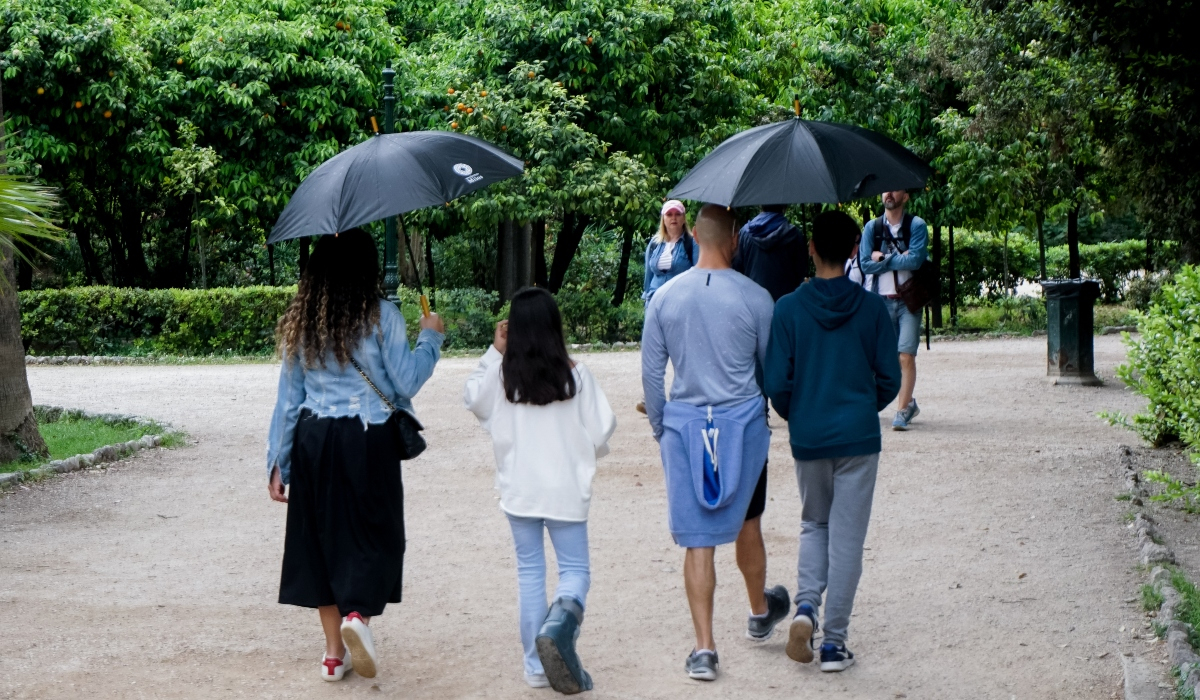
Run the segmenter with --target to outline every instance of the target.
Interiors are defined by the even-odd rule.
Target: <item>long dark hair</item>
[[[320,236],[299,283],[297,294],[278,323],[276,333],[279,352],[285,358],[301,358],[307,367],[325,366],[326,354],[331,351],[341,367],[348,364],[352,353],[364,336],[378,326],[382,294],[379,279],[378,251],[371,236],[361,229],[355,228],[338,234]]]
[[[575,397],[576,383],[563,335],[561,314],[552,295],[543,288],[524,288],[516,293],[511,302],[508,323],[507,347],[502,362],[502,374],[507,400],[513,403],[526,403],[540,406]]]

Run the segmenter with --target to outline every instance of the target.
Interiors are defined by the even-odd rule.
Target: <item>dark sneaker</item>
[[[908,430],[910,422],[921,412],[914,398],[904,409],[897,411],[892,424],[893,430],[900,431]]]
[[[574,694],[592,689],[592,679],[582,666],[575,649],[575,642],[579,634],[583,615],[582,606],[572,598],[564,597],[556,600],[551,607],[536,639],[537,650],[550,686],[562,694]]]
[[[753,641],[759,642],[768,640],[772,635],[778,623],[785,618],[790,610],[790,599],[786,588],[780,584],[770,589],[764,591],[768,609],[766,613],[762,616],[751,615],[748,620],[747,638]]]
[[[840,672],[851,666],[855,663],[854,655],[842,644],[826,643],[821,646],[820,652],[821,654],[821,671],[826,672]]]
[[[685,661],[685,669],[689,677],[696,680],[712,681],[716,679],[719,665],[718,656],[715,651],[707,650],[694,650]]]
[[[814,658],[812,642],[814,635],[819,628],[815,611],[809,603],[802,603],[798,608],[789,628],[789,637],[786,649],[788,657],[800,663],[810,663]]]
[[[920,410],[915,399],[915,398],[911,400],[907,409],[908,413],[907,417],[907,421],[910,422],[918,416],[920,412]]]

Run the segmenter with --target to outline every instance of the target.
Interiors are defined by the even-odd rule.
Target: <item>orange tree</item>
[[[563,278],[584,233],[580,215],[622,230],[623,242],[614,306],[624,299],[635,232],[652,232],[659,202],[669,187],[718,142],[769,112],[769,105],[747,74],[754,72],[746,54],[752,39],[743,35],[739,22],[751,3],[679,0],[584,0],[579,2],[518,0],[502,2],[433,3],[413,0],[401,4],[412,70],[404,104],[406,119],[414,126],[441,128],[454,121],[497,137],[493,140],[530,153],[529,207],[504,209],[503,217],[549,218],[559,229],[548,277],[552,290]],[[569,151],[535,147],[538,128],[517,131],[520,116],[541,100],[535,93],[570,106],[570,122],[591,151],[587,159],[564,158]],[[466,85],[506,100],[511,117],[503,124],[512,134],[461,117],[452,89]],[[565,189],[540,183],[540,172],[566,176]],[[507,195],[502,187],[483,194],[502,209]],[[545,123],[550,141],[567,137],[568,132],[550,122]]]

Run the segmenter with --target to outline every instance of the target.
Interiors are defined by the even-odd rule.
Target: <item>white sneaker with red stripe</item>
[[[353,670],[352,658],[349,649],[345,647],[342,658],[332,657],[323,654],[321,670],[321,676],[323,680],[331,682],[336,681],[340,681],[344,676],[346,672]]]
[[[372,678],[376,676],[376,671],[377,658],[370,629],[361,615],[357,612],[352,612],[345,617],[341,626],[341,632],[344,643],[358,664],[357,673],[366,678]]]

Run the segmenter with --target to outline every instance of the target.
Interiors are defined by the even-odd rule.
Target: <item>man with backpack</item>
[[[894,430],[905,431],[920,411],[913,394],[916,378],[916,356],[920,340],[921,309],[931,296],[925,279],[937,272],[922,268],[927,258],[928,229],[924,220],[904,211],[910,196],[905,190],[883,192],[884,215],[866,223],[859,246],[859,266],[864,276],[873,276],[871,283],[874,291],[883,297],[898,340],[898,350],[902,379],[897,405],[898,409],[892,424]]]

